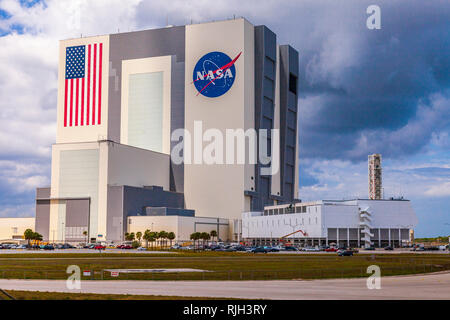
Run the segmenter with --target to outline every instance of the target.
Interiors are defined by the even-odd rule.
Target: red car
[[[336,252],[338,249],[334,247],[331,247],[324,250],[327,252]]]
[[[96,250],[104,250],[107,248],[105,246],[101,245],[97,245],[93,248]]]

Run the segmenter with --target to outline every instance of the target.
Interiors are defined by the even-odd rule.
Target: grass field
[[[201,253],[183,253],[162,255],[120,254],[28,254],[0,255],[0,278],[19,279],[67,279],[66,269],[70,265],[77,265],[82,270],[92,270],[92,276],[81,278],[85,280],[93,279],[98,280],[120,280],[124,279],[137,280],[238,280],[305,279],[355,277],[367,277],[366,269],[370,265],[380,265],[382,275],[399,275],[450,270],[450,255],[446,254],[357,254],[351,257],[340,257],[328,254],[257,254],[214,252],[205,252]],[[119,277],[111,277],[109,272],[102,270],[107,269],[125,269],[127,268],[189,268],[206,270],[209,272],[187,273],[147,273],[133,274],[121,273]]]
[[[234,300],[231,298],[222,298],[200,297],[191,297],[169,296],[145,295],[126,295],[104,294],[67,293],[53,292],[24,291],[15,291],[9,290],[5,291],[16,300]],[[7,300],[12,300],[12,299],[0,292],[0,299]]]

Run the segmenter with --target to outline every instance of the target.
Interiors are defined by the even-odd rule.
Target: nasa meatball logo
[[[193,83],[198,91],[197,96],[201,94],[206,97],[214,98],[224,95],[232,86],[236,76],[236,69],[234,64],[240,56],[242,52],[241,52],[232,60],[227,54],[220,52],[211,52],[206,54],[198,60],[193,72]]]

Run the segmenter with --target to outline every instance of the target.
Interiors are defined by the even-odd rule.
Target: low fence
[[[347,268],[331,269],[325,268],[282,270],[234,270],[212,271],[188,272],[150,272],[136,273],[122,272],[114,274],[110,271],[104,270],[90,270],[88,275],[81,272],[81,280],[276,280],[299,279],[355,278],[369,276],[366,267]],[[24,270],[0,269],[0,279],[67,279],[69,276],[65,270]],[[418,265],[414,264],[394,267],[381,267],[381,276],[417,274],[420,273],[426,273],[450,270],[450,264],[428,264]]]

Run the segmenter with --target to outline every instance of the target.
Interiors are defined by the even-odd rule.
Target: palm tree
[[[170,247],[172,247],[172,242],[176,237],[174,232],[169,232],[167,236],[167,237],[170,241]]]
[[[203,241],[203,249],[205,246],[205,241],[209,240],[210,238],[210,234],[206,232],[202,232],[200,235],[200,237]]]
[[[141,244],[142,232],[138,231],[136,234],[136,238],[138,239],[139,243],[140,244]]]
[[[190,236],[190,240],[193,240],[194,246],[195,249],[195,242],[197,239],[198,234],[196,231],[194,234],[193,232]]]
[[[41,241],[43,240],[43,236],[37,232],[34,232],[33,235],[32,239],[34,240]]]
[[[147,228],[144,232],[143,238],[146,242],[146,246],[148,249],[148,245],[151,238],[151,231],[148,229]]]
[[[28,244],[28,246],[30,245],[30,241],[35,239],[33,239],[34,235],[34,231],[33,233],[32,229],[26,229],[24,233],[24,239],[27,240]]]
[[[132,233],[125,233],[125,239],[128,241],[133,241],[135,239],[135,235],[132,231]]]
[[[87,239],[88,233],[85,229],[85,231],[83,231],[83,235],[84,235],[86,240],[85,241],[87,245]]]
[[[150,237],[149,241],[151,241],[152,245],[152,249],[153,247],[153,243],[157,240],[158,236],[158,233],[156,232],[150,232]]]
[[[212,230],[211,232],[210,230],[210,235],[212,239],[213,237],[213,239],[217,237],[217,231],[216,230]]]
[[[161,242],[160,245],[162,242],[161,249],[164,245],[165,247],[165,240],[168,236],[168,233],[167,232],[163,230],[164,231],[160,231],[159,233],[159,237],[161,240]]]

